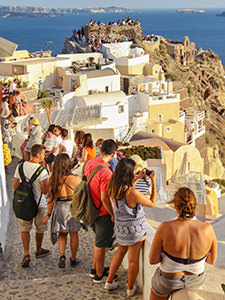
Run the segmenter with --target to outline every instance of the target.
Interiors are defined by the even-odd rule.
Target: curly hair
[[[56,196],[57,196],[58,192],[61,188],[63,184],[63,177],[71,174],[71,170],[72,164],[68,154],[64,153],[57,155],[54,160],[52,175],[50,181],[50,195],[53,201]]]
[[[193,192],[193,191],[186,187],[181,187],[175,194],[173,200],[168,203],[173,203],[178,212],[178,218],[183,220],[188,219],[192,219],[195,215],[195,213],[197,205],[197,201],[194,193]]]

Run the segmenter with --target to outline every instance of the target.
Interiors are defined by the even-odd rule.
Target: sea
[[[90,19],[98,21],[101,20],[105,23],[124,19],[129,16],[140,21],[144,35],[153,33],[156,35],[160,35],[167,39],[173,40],[182,41],[185,36],[189,36],[190,40],[196,43],[196,48],[200,47],[204,50],[211,49],[220,56],[224,66],[225,64],[225,17],[219,17],[215,15],[222,13],[225,9],[206,9],[206,13],[199,13],[185,14],[177,13],[175,9],[169,9],[151,10],[134,10],[128,13],[88,13],[68,14],[61,17],[33,18],[0,18],[0,36],[18,44],[18,50],[28,49],[29,53],[49,48],[54,56],[62,51],[65,37],[71,37],[73,29],[78,30],[83,24],[88,24]]]

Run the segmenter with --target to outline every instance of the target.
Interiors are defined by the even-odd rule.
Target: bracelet
[[[50,219],[51,216],[51,213],[47,213],[47,215]]]

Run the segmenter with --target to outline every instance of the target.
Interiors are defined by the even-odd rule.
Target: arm
[[[14,176],[13,189],[16,190],[20,183],[20,182],[19,178],[15,178]]]
[[[66,152],[66,150],[64,146],[60,144],[59,146],[59,150],[58,154],[61,154],[62,152]]]
[[[101,199],[102,203],[107,211],[111,216],[111,217],[115,216],[113,214],[113,211],[111,203],[110,198],[107,192],[105,191],[106,192],[101,192]]]
[[[45,196],[48,192],[49,186],[48,182],[48,178],[47,178],[42,181],[40,181],[41,191]]]
[[[53,147],[51,151],[50,152],[45,154],[45,156],[47,156],[55,152],[56,151],[56,147]]]
[[[84,162],[88,159],[87,158],[88,152],[84,149],[82,150],[82,154],[81,158],[78,158],[79,161]]]
[[[212,242],[211,247],[209,251],[209,255],[207,256],[206,261],[209,264],[215,264],[217,256],[217,242],[215,233],[212,226],[210,224],[210,232],[209,234],[212,238]]]
[[[152,182],[152,192],[150,198],[149,198],[136,189],[132,187],[128,190],[127,195],[127,199],[128,203],[131,207],[136,205],[137,203],[144,206],[150,207],[154,207],[156,204],[156,196],[155,177],[155,173],[152,173],[154,174],[150,176],[150,178]]]
[[[158,264],[162,260],[161,256],[161,252],[163,247],[162,232],[163,227],[163,223],[162,223],[157,230],[155,235],[153,241],[150,251],[149,256],[149,263],[152,264]]]

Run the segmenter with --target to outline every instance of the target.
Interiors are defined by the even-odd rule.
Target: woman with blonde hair
[[[133,187],[138,180],[144,175],[144,170],[141,171],[135,179],[134,176],[135,162],[130,158],[124,158],[118,162],[118,163],[108,186],[108,193],[112,199],[114,206],[113,210],[114,212],[114,230],[118,244],[118,248],[113,258],[111,263],[108,277],[104,288],[107,290],[112,290],[118,287],[118,286],[113,280],[116,273],[125,255],[128,250],[128,277],[127,296],[133,296],[136,291],[135,281],[139,270],[139,256],[147,231],[147,224],[145,218],[145,214],[142,206],[154,207],[156,203],[155,174],[154,171],[150,177],[152,184],[152,194],[149,198]]]
[[[156,232],[149,255],[150,264],[156,264],[160,263],[153,276],[152,281],[152,286],[150,300],[168,300],[172,292],[188,287],[201,285],[205,279],[205,263],[214,264],[216,260],[217,252],[217,245],[215,233],[211,224],[198,221],[195,217],[195,212],[197,205],[196,197],[192,191],[186,187],[182,187],[176,192],[172,201],[175,207],[177,214],[177,219],[162,223]]]
[[[73,195],[73,190],[81,181],[80,177],[71,173],[71,161],[67,153],[64,153],[57,155],[54,161],[52,174],[49,180],[49,192],[50,196],[48,204],[48,212],[47,216],[43,219],[43,223],[46,224],[52,213],[51,230],[51,240],[54,245],[58,238],[58,243],[60,255],[58,266],[60,268],[65,268],[66,257],[65,256],[65,251],[67,242],[67,238],[68,232],[70,235],[70,242],[71,254],[70,263],[72,267],[75,267],[79,261],[76,257],[79,241],[78,236],[78,232],[81,226],[79,222],[73,219],[70,213],[70,207]]]

